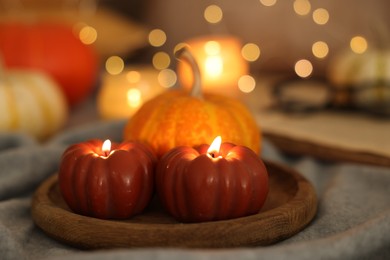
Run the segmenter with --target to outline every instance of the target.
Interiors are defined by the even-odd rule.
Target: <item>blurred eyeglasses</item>
[[[362,111],[386,117],[390,117],[390,82],[383,82],[379,81],[373,84],[372,82],[366,82],[358,85],[352,86],[339,87],[333,86],[323,78],[312,78],[308,79],[292,78],[288,78],[279,82],[274,86],[273,93],[276,102],[276,106],[282,110],[289,113],[308,113],[328,109],[334,109]]]

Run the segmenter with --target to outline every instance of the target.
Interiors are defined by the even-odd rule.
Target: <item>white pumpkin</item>
[[[43,73],[33,71],[15,70],[2,70],[0,76],[0,131],[5,132],[13,131],[18,131],[29,134],[41,140],[53,134],[63,126],[67,118],[68,113],[68,109],[65,98],[56,82]]]
[[[369,49],[361,54],[355,53],[350,50],[339,54],[334,59],[330,64],[328,74],[329,79],[336,91],[336,103],[343,105],[352,105],[363,108],[389,109],[390,105],[390,49]]]

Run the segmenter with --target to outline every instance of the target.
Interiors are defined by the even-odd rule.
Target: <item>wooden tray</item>
[[[35,223],[47,234],[55,239],[76,247],[93,249],[104,248],[159,247],[232,247],[243,246],[268,245],[287,238],[302,230],[314,217],[317,209],[317,198],[313,187],[305,178],[295,171],[284,166],[270,162],[266,162],[270,178],[270,191],[263,209],[257,214],[245,217],[221,221],[187,224],[179,223],[165,213],[156,199],[149,206],[144,213],[124,221],[97,219],[76,214],[70,211],[63,199],[59,191],[56,174],[44,181],[34,195],[32,202],[32,217]]]

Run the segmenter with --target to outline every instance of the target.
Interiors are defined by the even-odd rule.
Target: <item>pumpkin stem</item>
[[[188,62],[192,70],[194,79],[193,82],[190,95],[198,98],[203,99],[202,91],[201,86],[201,75],[199,67],[194,57],[187,47],[181,47],[175,54],[177,58],[177,59],[182,60]]]

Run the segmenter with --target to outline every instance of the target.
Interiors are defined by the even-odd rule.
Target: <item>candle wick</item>
[[[104,155],[102,156],[107,157],[110,155],[110,150],[104,150],[103,153]]]
[[[221,158],[221,154],[220,156],[219,152],[209,152],[208,155],[212,158]]]

